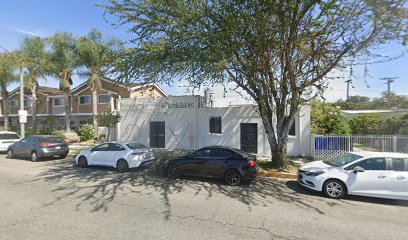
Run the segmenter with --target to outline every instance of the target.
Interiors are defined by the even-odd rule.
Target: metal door
[[[245,152],[252,153],[258,153],[258,140],[257,123],[241,123],[240,126],[241,132],[240,137],[241,137],[240,141],[241,145],[241,150]]]
[[[161,148],[165,148],[165,122],[150,122],[150,147]]]

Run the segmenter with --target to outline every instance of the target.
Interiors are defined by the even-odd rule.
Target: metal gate
[[[150,122],[150,147],[161,148],[165,148],[165,122],[163,121],[159,122]]]
[[[240,126],[240,132],[241,130],[240,136],[240,140],[241,150],[246,152],[253,153],[258,153],[258,138],[257,123],[241,123]]]

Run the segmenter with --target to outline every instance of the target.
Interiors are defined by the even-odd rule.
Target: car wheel
[[[61,159],[65,159],[66,158],[68,154],[62,154],[64,155],[59,155],[60,160]]]
[[[240,184],[242,179],[241,176],[241,175],[238,171],[234,169],[229,169],[225,174],[225,180],[227,184],[232,186],[236,186]]]
[[[334,179],[330,179],[325,182],[323,186],[323,191],[324,195],[330,198],[336,199],[340,199],[344,197],[346,193],[346,187],[344,183],[338,180]]]
[[[8,159],[9,158],[13,158],[14,156],[13,151],[10,149],[8,149],[7,154]]]
[[[39,158],[39,157],[37,152],[33,151],[31,154],[31,161],[35,162],[40,159]]]
[[[78,166],[82,168],[84,168],[88,166],[87,160],[85,156],[80,156],[78,160]]]
[[[117,162],[117,163],[116,167],[119,172],[126,172],[129,168],[127,161],[123,159],[119,159]]]
[[[175,179],[179,177],[180,176],[180,172],[179,167],[175,164],[171,164],[166,167],[166,173],[169,178]]]

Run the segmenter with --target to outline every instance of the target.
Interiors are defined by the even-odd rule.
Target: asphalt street
[[[93,167],[82,169],[75,166],[73,159],[51,160],[32,162],[25,160],[7,159],[4,155],[0,155],[0,239],[186,239],[326,239],[408,239],[408,202],[355,197],[344,200],[330,200],[300,187],[296,182],[269,178],[258,178],[249,185],[234,187],[226,186],[222,181],[197,178],[184,178],[173,180],[158,176],[150,169],[136,169],[123,174],[117,172],[113,169]]]

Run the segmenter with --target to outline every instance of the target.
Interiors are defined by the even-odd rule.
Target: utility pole
[[[349,100],[349,87],[352,80],[351,79],[344,82],[347,83],[347,89],[346,98],[346,102],[350,101]]]
[[[391,86],[390,86],[392,82],[395,82],[393,81],[399,77],[384,77],[379,79],[384,80],[385,80],[387,85],[387,103],[389,110],[391,107]]]
[[[24,62],[17,55],[12,52],[8,51],[8,50],[1,46],[0,47],[2,49],[11,55],[15,60],[17,62],[21,65],[20,70],[20,109],[18,112],[19,119],[20,125],[20,134],[23,139],[25,136],[25,123],[27,123],[27,112],[24,108]],[[4,98],[3,101],[5,101]]]

